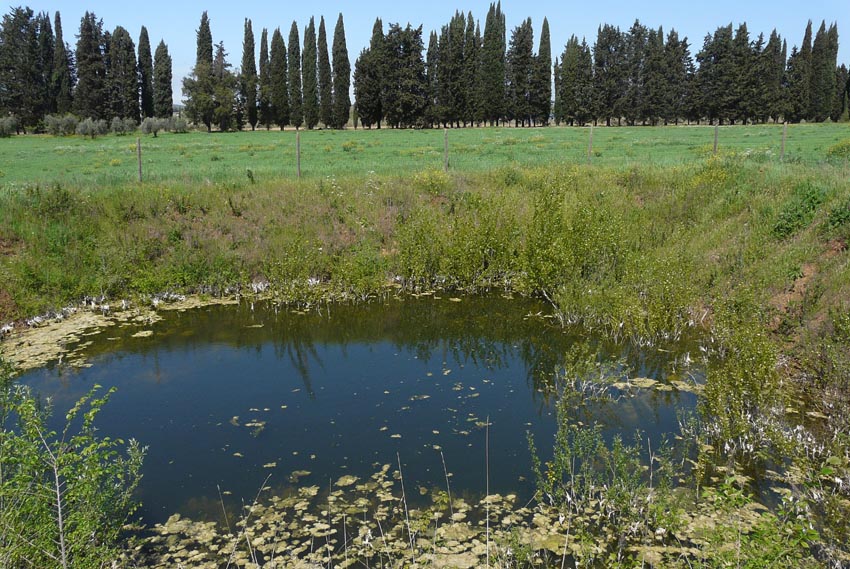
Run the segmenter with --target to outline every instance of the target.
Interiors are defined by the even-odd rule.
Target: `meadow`
[[[260,131],[231,133],[201,133],[145,135],[141,138],[145,182],[184,185],[227,183],[246,181],[265,182],[296,178],[296,131]],[[72,187],[110,187],[136,182],[138,173],[135,137],[110,135],[91,139],[76,136],[56,137],[44,135],[0,139],[0,187],[57,183]],[[301,131],[302,177],[306,179],[404,175],[443,168],[444,136],[443,130],[352,130],[340,131]],[[531,129],[503,128],[450,129],[448,133],[450,169],[459,172],[487,172],[500,167],[540,167],[587,162],[591,128],[535,128]],[[608,166],[650,165],[671,166],[701,160],[713,154],[714,126],[672,126],[668,127],[594,127],[591,163]],[[751,160],[778,161],[781,154],[783,125],[719,127],[719,152],[748,156]],[[812,164],[824,159],[831,147],[850,136],[847,125],[802,125],[788,125],[785,160]]]

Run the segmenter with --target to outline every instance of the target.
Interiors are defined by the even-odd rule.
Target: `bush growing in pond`
[[[96,568],[108,566],[120,556],[119,534],[137,506],[131,497],[139,481],[145,449],[132,440],[127,443],[98,436],[94,421],[113,390],[100,397],[96,396],[97,386],[67,413],[65,427],[60,434],[47,428],[50,409],[26,386],[16,384],[11,377],[11,370],[0,361],[0,515],[0,567],[63,567]]]

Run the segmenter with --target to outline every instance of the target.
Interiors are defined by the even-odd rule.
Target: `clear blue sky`
[[[173,60],[175,102],[182,100],[181,80],[193,67],[195,55],[195,32],[204,9],[209,13],[214,42],[223,41],[231,62],[237,68],[241,59],[244,18],[251,18],[258,50],[261,29],[280,27],[286,41],[292,20],[297,20],[303,42],[303,30],[311,16],[324,16],[330,43],[338,14],[343,12],[348,47],[352,68],[357,55],[368,42],[375,17],[382,17],[385,26],[391,22],[423,24],[426,35],[446,23],[457,9],[474,14],[483,27],[490,1],[427,0],[423,2],[387,1],[336,2],[328,0],[259,2],[255,1],[201,2],[196,0],[120,2],[110,0],[66,1],[34,0],[27,3],[34,11],[61,12],[65,38],[73,47],[81,16],[87,10],[95,12],[109,31],[119,24],[128,29],[136,42],[141,25],[147,26],[154,51],[161,38],[167,43]],[[702,44],[704,36],[722,25],[746,21],[752,38],[764,31],[766,37],[774,27],[788,42],[788,48],[801,43],[806,23],[811,18],[816,30],[821,21],[837,22],[840,42],[839,63],[850,63],[850,5],[847,0],[818,0],[805,2],[784,0],[716,0],[709,2],[690,0],[643,2],[620,0],[600,0],[580,2],[559,0],[525,1],[503,0],[502,7],[507,19],[508,32],[526,18],[531,16],[535,33],[535,50],[543,17],[549,19],[553,55],[559,55],[570,35],[584,36],[592,46],[600,23],[608,23],[626,30],[636,18],[649,27],[663,26],[665,33],[674,27],[681,36],[687,36],[694,56]]]

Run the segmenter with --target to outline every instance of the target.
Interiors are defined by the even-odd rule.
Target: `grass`
[[[259,131],[253,132],[168,134],[142,137],[144,176],[147,182],[187,185],[237,183],[253,178],[257,183],[296,178],[295,131]],[[0,185],[61,184],[69,186],[108,187],[136,182],[137,172],[135,137],[110,135],[92,140],[81,137],[26,136],[0,139]],[[386,129],[369,131],[360,130],[301,132],[303,177],[310,179],[364,177],[372,173],[379,175],[406,175],[443,167],[443,134],[441,130],[404,131]],[[552,128],[540,129],[489,128],[449,130],[450,168],[462,172],[486,172],[501,167],[536,167],[587,162],[589,128]],[[640,164],[670,166],[702,160],[713,152],[714,127],[706,126],[594,128],[592,163],[613,166]],[[748,155],[751,159],[769,162],[780,159],[782,125],[720,127],[719,147],[722,152]],[[815,164],[827,158],[829,150],[850,136],[846,125],[789,125],[785,159]],[[832,152],[832,160],[842,161],[842,153]]]

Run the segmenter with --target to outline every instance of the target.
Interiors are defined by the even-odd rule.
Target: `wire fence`
[[[753,126],[573,127],[520,128],[502,127],[415,130],[386,129],[329,131],[262,130],[233,133],[160,133],[158,137],[106,136],[94,139],[43,136],[17,137],[0,141],[0,186],[47,183],[104,186],[142,181],[148,184],[192,184],[249,183],[286,179],[348,178],[376,176],[409,176],[420,172],[444,170],[451,173],[482,172],[518,167],[543,168],[569,164],[627,167],[634,165],[678,165],[701,161],[712,156],[740,156],[753,161],[819,163],[842,156],[833,150],[844,145],[850,148],[850,128],[843,124],[811,125],[770,124]]]

